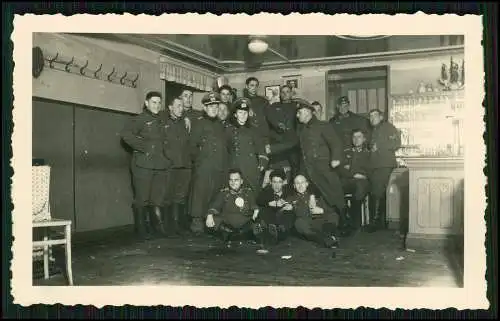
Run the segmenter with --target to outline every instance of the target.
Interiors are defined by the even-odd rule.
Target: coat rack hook
[[[112,76],[115,72],[115,68],[114,66],[111,72],[107,77],[108,81],[110,81],[111,83],[112,79],[111,78]]]
[[[74,58],[73,56],[70,62],[69,60],[68,64],[67,62],[65,68],[66,72],[70,72],[70,67],[73,63],[74,62]]]
[[[56,55],[51,59],[49,59],[49,64],[50,68],[54,68],[53,63],[57,60],[58,56],[58,53],[56,53]]]
[[[135,89],[136,87],[136,83],[139,77],[139,73],[138,72],[134,80],[132,80],[132,85]]]
[[[94,77],[97,78],[98,78],[98,74],[97,76],[98,72],[102,69],[102,64],[100,64],[99,68],[95,71],[94,72]]]
[[[120,79],[120,83],[123,85],[125,82],[126,77],[128,73],[129,72],[125,72],[125,73]]]
[[[85,64],[85,65],[80,68],[80,73],[81,75],[85,75],[84,69],[85,71],[85,69],[88,65],[88,59]]]

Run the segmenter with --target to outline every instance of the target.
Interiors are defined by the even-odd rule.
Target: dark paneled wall
[[[59,102],[33,99],[33,158],[44,158],[52,167],[51,192],[52,216],[60,218],[69,218],[73,220],[76,231],[89,231],[131,224],[133,220],[131,205],[133,196],[129,170],[130,154],[120,140],[120,132],[128,119],[133,116],[128,114],[91,108]]]

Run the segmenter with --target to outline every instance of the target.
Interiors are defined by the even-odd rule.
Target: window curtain
[[[160,61],[160,78],[165,81],[169,83],[176,83],[185,86],[187,86],[200,91],[211,91],[214,83],[215,77],[209,74],[195,69],[187,67],[168,61],[163,57]]]

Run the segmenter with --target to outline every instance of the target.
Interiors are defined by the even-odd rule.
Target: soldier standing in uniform
[[[267,165],[268,161],[265,151],[265,147],[256,130],[251,124],[248,115],[251,107],[249,99],[244,98],[240,98],[235,101],[232,109],[234,113],[230,119],[230,124],[226,129],[229,153],[229,168],[239,168],[242,172],[243,178],[248,184],[256,195],[260,192],[261,186],[261,180],[260,182],[261,173]]]
[[[270,175],[270,185],[261,190],[257,198],[257,203],[261,210],[258,214],[267,226],[269,233],[273,238],[275,243],[284,240],[293,227],[295,221],[295,217],[292,211],[286,211],[284,208],[287,203],[287,199],[293,195],[293,191],[288,184],[285,184],[287,179],[286,174],[282,169],[274,169]]]
[[[300,154],[299,143],[297,133],[297,106],[292,100],[292,91],[291,87],[285,85],[281,87],[281,101],[274,103],[266,109],[266,118],[269,125],[269,145],[265,147],[270,157],[270,168],[275,169],[290,167],[290,173],[289,178],[293,179],[298,171],[300,164]]]
[[[246,80],[246,87],[244,91],[243,97],[249,99],[252,107],[249,113],[250,119],[253,125],[257,130],[261,136],[264,144],[268,144],[269,134],[269,129],[265,114],[267,108],[269,104],[266,98],[258,95],[257,91],[259,87],[259,81],[256,77],[251,77]]]
[[[362,203],[369,191],[369,183],[368,176],[370,172],[370,152],[367,148],[365,135],[361,129],[354,129],[352,135],[353,147],[349,148],[344,151],[345,158],[343,165],[340,169],[341,182],[345,193],[349,193],[353,195],[351,202],[350,217],[353,229],[356,230],[361,226],[361,209]]]
[[[138,212],[138,220],[137,220],[139,236],[149,238],[152,227],[162,234],[165,233],[163,222],[163,208],[165,196],[165,189],[166,174],[171,165],[171,161],[165,157],[166,138],[164,129],[165,125],[164,119],[160,116],[162,95],[157,92],[150,92],[146,94],[144,105],[145,109],[142,113],[132,118],[126,125],[121,134],[123,141],[129,145],[133,150],[133,155],[131,165],[131,170],[135,196],[135,205]],[[158,226],[150,226],[150,217],[154,218]]]
[[[204,231],[203,219],[207,212],[210,201],[221,188],[224,183],[227,171],[228,155],[227,143],[225,130],[223,125],[218,118],[218,108],[220,101],[220,97],[218,93],[212,92],[205,95],[202,100],[204,107],[204,117],[198,121],[192,129],[190,140],[190,147],[194,164],[194,170],[192,184],[190,206],[190,213],[192,217],[191,230],[195,233],[200,233]]]
[[[370,121],[373,128],[370,144],[370,162],[372,170],[370,175],[371,191],[372,199],[370,203],[371,207],[369,215],[374,216],[374,220],[370,220],[370,226],[369,231],[374,232],[377,228],[386,228],[385,206],[386,194],[386,190],[392,171],[397,165],[395,153],[401,146],[401,139],[400,134],[396,128],[390,123],[383,120],[383,112],[377,109],[370,111]]]
[[[339,219],[335,212],[324,200],[308,190],[309,184],[306,178],[302,175],[297,175],[294,180],[295,192],[287,200],[287,204],[282,208],[286,211],[292,210],[296,218],[294,226],[297,232],[308,240],[312,241],[329,248],[333,248],[338,245],[338,241],[335,235]]]
[[[221,189],[216,195],[210,205],[206,219],[206,226],[216,231],[222,232],[225,243],[232,236],[237,234],[244,235],[252,231],[262,244],[263,231],[262,226],[258,219],[259,209],[257,205],[253,191],[249,188],[243,187],[243,179],[241,175],[241,171],[237,169],[231,169],[229,172],[229,187]]]
[[[174,97],[168,104],[168,113],[165,128],[167,143],[167,147],[166,156],[172,161],[172,165],[167,173],[166,184],[167,188],[166,199],[167,209],[166,214],[169,220],[172,224],[167,223],[167,227],[171,227],[170,231],[180,233],[189,228],[188,221],[187,212],[185,208],[188,203],[188,199],[192,168],[191,155],[189,148],[189,134],[188,129],[183,117],[183,103],[181,97]]]
[[[342,220],[340,224],[344,225],[347,221],[345,207],[344,194],[338,174],[338,168],[344,158],[342,143],[335,131],[329,123],[319,121],[313,113],[315,109],[308,102],[302,99],[295,99],[297,106],[297,116],[299,121],[302,125],[299,131],[300,147],[302,154],[302,166],[301,172],[306,173],[310,181],[319,192],[328,205],[340,215]]]
[[[347,149],[352,147],[352,131],[355,129],[361,129],[365,134],[368,140],[370,135],[371,128],[370,127],[370,121],[366,118],[362,116],[358,115],[354,113],[349,110],[350,102],[347,96],[343,96],[338,99],[337,104],[337,110],[335,116],[330,119],[330,122],[342,140],[343,144],[343,149]]]

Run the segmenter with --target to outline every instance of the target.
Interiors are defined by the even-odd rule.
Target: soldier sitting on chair
[[[285,239],[290,230],[293,228],[295,219],[293,212],[287,211],[284,208],[287,203],[286,199],[290,197],[293,193],[293,191],[286,182],[286,174],[283,170],[278,169],[271,171],[270,178],[270,186],[266,186],[260,193],[257,199],[257,203],[261,209],[261,211],[259,215],[267,225],[270,236],[272,237],[275,244],[284,239]]]
[[[370,152],[365,144],[366,140],[363,130],[359,129],[353,129],[352,138],[353,147],[344,150],[345,160],[340,172],[341,182],[343,187],[344,193],[352,194],[352,197],[350,209],[350,227],[356,230],[361,226],[361,209],[362,203],[368,193],[369,185],[368,176],[370,165]]]
[[[222,233],[224,242],[228,242],[232,236],[236,235],[245,236],[253,232],[253,235],[262,243],[263,230],[258,218],[259,210],[253,192],[250,188],[243,187],[243,181],[240,169],[233,169],[229,171],[229,188],[224,188],[217,194],[209,208],[206,220],[206,227]]]
[[[335,235],[340,217],[320,198],[308,190],[309,184],[306,178],[302,175],[297,175],[294,180],[295,193],[287,200],[289,204],[284,207],[285,210],[293,210],[296,217],[295,224],[295,228],[297,232],[308,240],[315,242],[328,248],[333,248],[338,245],[338,241]]]

